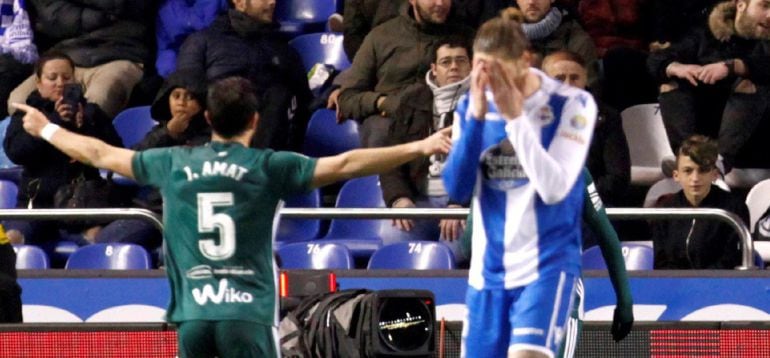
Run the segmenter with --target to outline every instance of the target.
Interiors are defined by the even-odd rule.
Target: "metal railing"
[[[141,219],[149,221],[160,230],[164,230],[161,216],[156,214],[149,210],[134,208],[101,208],[99,209],[0,209],[0,219],[37,220],[83,220],[102,219],[106,220],[127,219]]]
[[[607,214],[609,218],[618,220],[641,219],[650,219],[654,220],[671,219],[712,218],[725,222],[738,232],[741,239],[742,251],[742,265],[736,269],[747,270],[755,268],[754,261],[753,241],[749,230],[740,217],[733,213],[720,209],[695,208],[691,209],[683,208],[607,208]],[[449,218],[462,219],[468,216],[469,210],[465,208],[451,209],[447,208],[437,209],[426,209],[416,208],[402,209],[370,208],[283,208],[280,212],[282,217],[293,218],[318,219],[382,219],[411,218],[415,219],[426,218]],[[128,208],[106,209],[0,209],[0,219],[45,220],[100,219],[110,220],[121,219],[141,219],[151,221],[159,230],[163,231],[163,224],[160,216],[146,209]]]
[[[720,209],[698,208],[607,208],[608,217],[615,220],[648,219],[654,220],[671,219],[697,219],[708,218],[721,220],[731,226],[740,236],[742,248],[742,265],[736,268],[742,270],[747,270],[756,268],[754,261],[753,241],[749,230],[740,217],[733,213]],[[282,208],[281,215],[288,218],[325,219],[387,219],[404,218],[421,219],[430,218],[434,219],[443,218],[465,219],[470,211],[466,208],[450,209],[446,208],[436,209],[413,208],[405,209],[361,208]]]

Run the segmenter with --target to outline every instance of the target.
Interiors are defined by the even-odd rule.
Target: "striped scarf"
[[[536,23],[526,23],[522,24],[523,31],[529,40],[537,40],[545,38],[555,31],[561,23],[563,15],[561,11],[554,7],[549,12],[542,20]]]

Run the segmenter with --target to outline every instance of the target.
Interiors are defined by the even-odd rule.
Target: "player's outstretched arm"
[[[339,154],[335,156],[320,158],[316,165],[312,184],[314,188],[330,184],[334,182],[351,178],[382,173],[389,171],[403,164],[420,157],[435,154],[447,154],[452,145],[449,136],[451,128],[445,128],[422,140],[389,147],[358,149]]]
[[[23,119],[23,128],[34,137],[42,138],[64,153],[76,160],[95,167],[111,170],[126,177],[133,178],[131,163],[134,151],[123,148],[115,147],[95,138],[74,133],[49,122],[45,115],[35,108],[25,104],[13,103],[14,107],[25,112]]]

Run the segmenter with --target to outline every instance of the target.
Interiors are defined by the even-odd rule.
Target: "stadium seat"
[[[335,219],[331,221],[329,231],[322,240],[328,242],[341,243],[348,247],[355,257],[368,257],[383,244],[380,235],[380,228],[384,220]],[[336,207],[341,208],[371,208],[384,207],[384,203],[382,198],[377,175],[348,180],[342,187],[337,198]],[[390,225],[389,220],[386,225]]]
[[[360,147],[357,122],[350,120],[345,121],[341,124],[336,124],[336,115],[334,111],[326,109],[321,109],[314,112],[308,124],[305,136],[303,153],[312,157],[318,157],[334,155],[353,149]]]
[[[301,35],[291,40],[289,44],[300,54],[305,70],[309,71],[316,63],[332,65],[337,70],[341,71],[350,67],[350,62],[346,55],[342,46],[343,35],[335,33],[325,32],[321,33],[314,33]]]
[[[280,258],[281,266],[282,269],[352,269],[354,265],[353,257],[347,247],[341,244],[331,243],[305,242],[301,243],[294,243],[285,245],[279,248],[277,252]]]
[[[16,254],[16,269],[48,269],[50,265],[49,259],[45,251],[38,247],[33,245],[14,244],[13,247]]]
[[[18,188],[16,184],[10,180],[0,179],[0,209],[10,209],[16,207],[17,201]]]
[[[121,243],[113,243],[111,244],[94,244],[81,247],[72,254],[67,261],[65,269],[106,269],[117,270],[140,269],[150,269],[150,256],[144,248],[138,245]]]
[[[328,17],[336,11],[337,1],[343,0],[284,0],[276,2],[274,16],[281,26],[279,31],[292,38],[302,34],[324,31]]]
[[[318,238],[320,231],[320,219],[301,219],[279,218],[275,238],[277,246],[298,241],[306,241]],[[284,207],[301,208],[316,208],[320,207],[320,189],[315,189],[309,193],[290,198],[285,201]]]
[[[455,259],[450,249],[442,243],[426,241],[405,241],[384,246],[373,253],[368,265],[368,269],[414,269],[419,270],[442,269],[455,269]]]
[[[674,155],[669,143],[660,112],[658,103],[637,105],[627,108],[621,112],[623,130],[627,138],[631,163],[631,183],[639,185],[651,185],[664,177],[661,168],[661,162],[663,158]]]
[[[627,270],[652,270],[654,266],[654,251],[652,245],[647,243],[621,242],[622,252]],[[582,265],[584,270],[606,270],[607,266],[601,253],[601,248],[597,246],[593,246],[583,252],[582,257]]]
[[[643,207],[648,208],[656,207],[655,206],[660,197],[669,194],[675,193],[681,190],[681,185],[672,178],[665,178],[658,181],[649,188],[646,195],[644,200]]]
[[[756,230],[756,223],[770,206],[770,179],[766,179],[754,185],[748,193],[746,197],[746,204],[748,208],[750,217],[749,229],[753,232]],[[765,262],[770,262],[770,242],[766,241],[754,241],[754,249]]]
[[[753,233],[756,223],[770,206],[770,179],[766,179],[753,186],[746,196],[746,204],[749,210],[750,219],[749,228]]]
[[[157,123],[151,116],[150,111],[150,106],[141,106],[124,109],[113,119],[113,124],[125,147],[130,148],[142,140],[145,136]]]

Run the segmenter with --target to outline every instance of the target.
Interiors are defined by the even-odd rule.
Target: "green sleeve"
[[[132,159],[132,170],[136,181],[143,185],[152,185],[159,188],[166,182],[171,168],[171,151],[174,148],[157,148],[136,152]]]
[[[307,192],[311,189],[311,185],[313,178],[317,160],[297,153],[289,152],[274,152],[271,156],[268,162],[268,172],[271,179],[276,179],[272,181],[281,198]]]
[[[616,294],[618,304],[632,304],[632,299],[623,256],[620,241],[616,232],[607,217],[605,209],[596,189],[591,174],[584,168],[584,178],[586,189],[584,202],[583,219],[598,237],[598,243],[605,261],[607,264],[609,276]]]

